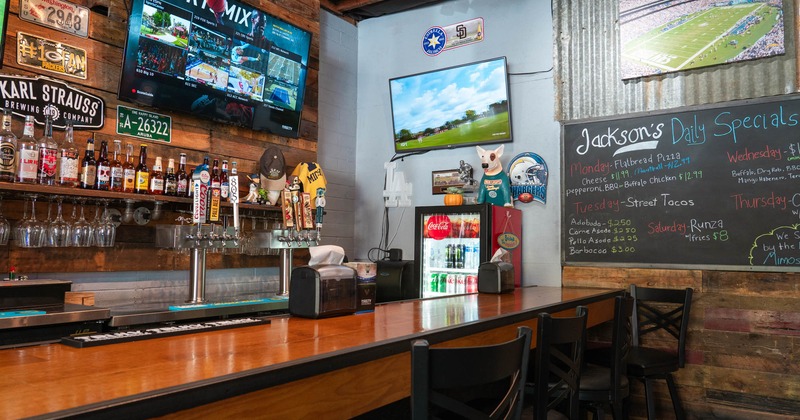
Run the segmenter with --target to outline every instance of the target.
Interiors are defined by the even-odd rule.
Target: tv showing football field
[[[675,1],[645,0],[620,0],[619,4],[622,57],[621,67],[623,79],[627,79],[755,59],[784,54],[784,18],[781,0],[729,0],[725,1],[701,0]]]

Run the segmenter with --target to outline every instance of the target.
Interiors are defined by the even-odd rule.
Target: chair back
[[[633,328],[633,346],[640,346],[642,336],[660,331],[665,332],[677,341],[677,354],[679,367],[683,368],[685,364],[685,348],[693,289],[687,288],[682,290],[639,287],[635,285],[631,285],[630,293],[634,300],[634,314],[632,318]]]
[[[411,406],[413,419],[427,419],[442,416],[453,416],[469,419],[519,419],[521,415],[525,381],[533,331],[527,327],[519,327],[516,339],[501,344],[470,347],[448,348],[430,348],[427,340],[415,340],[412,344],[412,377]]]
[[[614,314],[611,341],[611,356],[609,369],[611,376],[610,381],[611,401],[619,401],[623,398],[627,397],[628,392],[622,395],[622,389],[623,378],[627,373],[627,363],[632,345],[633,335],[632,317],[634,308],[634,299],[630,296],[617,296],[615,299]]]
[[[533,401],[534,419],[546,419],[549,411],[566,403],[567,409],[567,416],[571,419],[577,419],[579,412],[579,389],[580,371],[583,360],[587,314],[587,308],[579,305],[576,317],[563,317],[555,318],[546,313],[540,314],[538,318],[537,336],[534,360],[535,365],[533,379]]]

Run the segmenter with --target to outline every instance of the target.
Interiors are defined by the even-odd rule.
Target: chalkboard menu
[[[570,123],[563,126],[562,198],[563,208],[562,254],[565,263],[615,263],[634,266],[702,265],[711,268],[730,266],[767,271],[784,270],[800,266],[800,96],[783,96],[778,98],[723,104],[712,108],[684,109],[668,113],[635,115],[619,119]]]

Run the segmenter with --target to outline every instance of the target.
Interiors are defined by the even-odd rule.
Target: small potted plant
[[[463,189],[456,187],[449,187],[446,189],[446,193],[444,197],[444,204],[447,206],[455,206],[462,205],[464,201],[463,194]]]

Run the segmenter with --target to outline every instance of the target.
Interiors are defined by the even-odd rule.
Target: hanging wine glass
[[[97,215],[95,217],[97,223],[94,226],[95,245],[99,247],[113,247],[115,240],[116,226],[112,219],[108,209],[108,200],[101,200],[104,207],[99,219]]]
[[[80,247],[88,247],[93,245],[93,233],[91,224],[85,219],[84,211],[85,199],[80,199],[80,209],[79,218],[73,222],[71,237],[71,242],[73,246]]]
[[[35,205],[37,198],[36,194],[32,194],[27,196],[31,204],[31,211],[29,219],[26,214],[20,223],[17,229],[17,242],[20,247],[33,248],[41,247],[44,243],[46,228],[46,224],[36,219],[36,214]]]
[[[47,246],[52,247],[65,247],[70,246],[71,240],[72,227],[71,224],[63,219],[62,210],[62,206],[63,198],[57,195],[55,199],[57,203],[57,211],[56,218],[51,221],[48,225],[47,232]]]
[[[6,218],[2,215],[1,207],[2,203],[2,196],[0,196],[0,245],[7,245],[11,230],[10,224]]]

